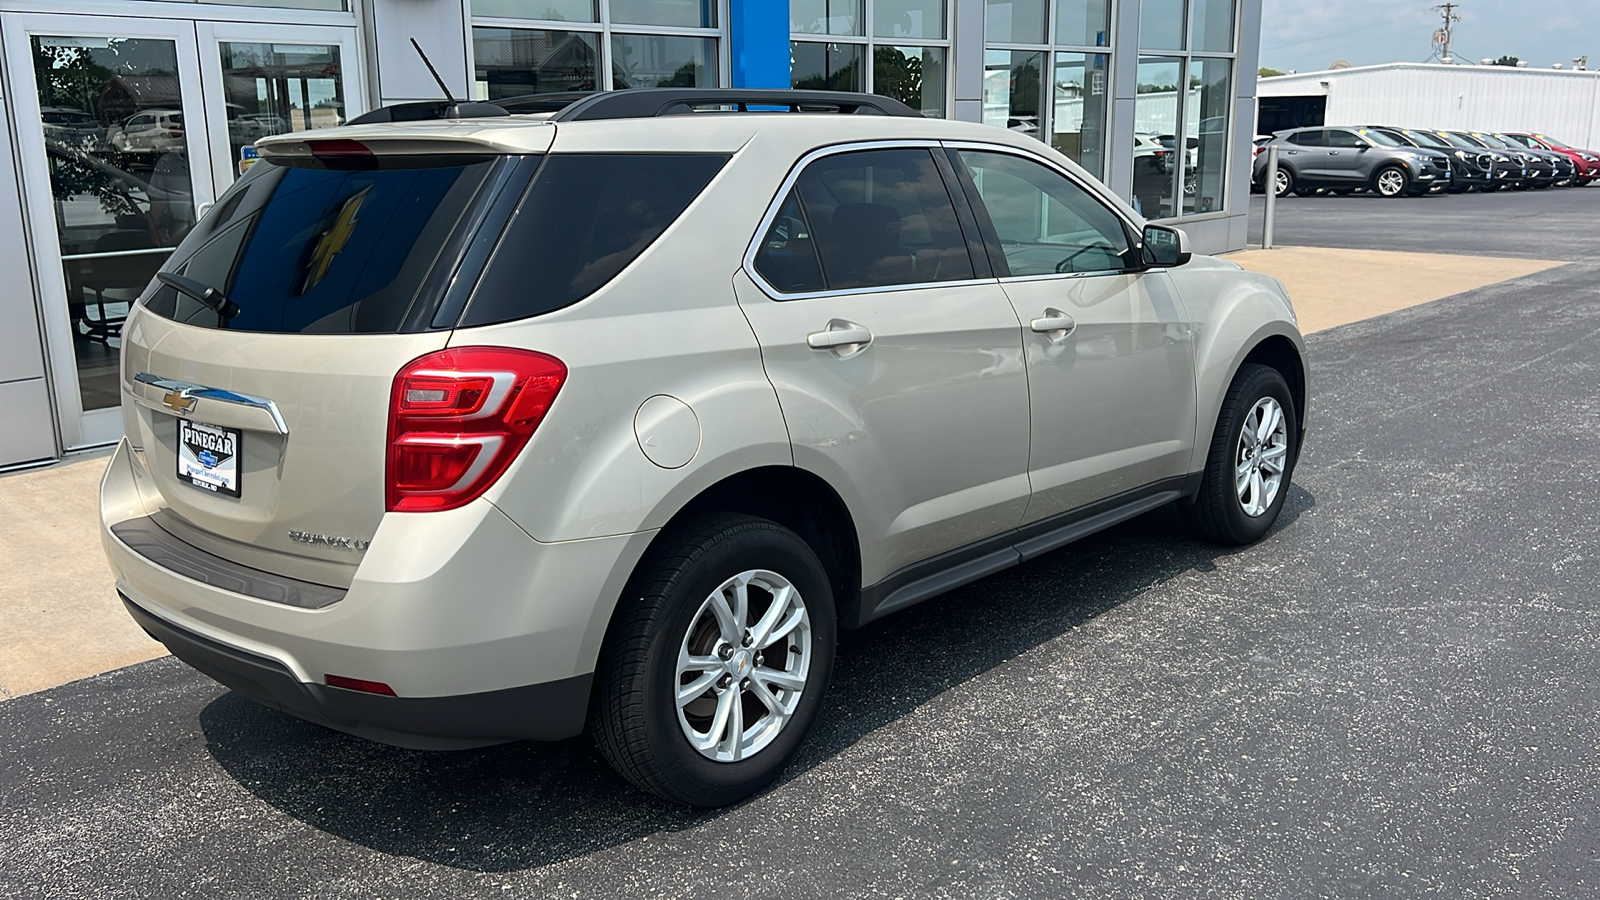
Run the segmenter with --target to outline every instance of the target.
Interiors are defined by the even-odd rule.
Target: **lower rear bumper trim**
[[[582,733],[593,673],[555,681],[494,691],[446,697],[389,697],[302,682],[280,662],[219,643],[152,614],[124,595],[120,595],[130,615],[144,630],[169,649],[179,659],[237,693],[273,709],[344,732],[396,746],[432,750],[461,749],[520,740],[562,740]]]

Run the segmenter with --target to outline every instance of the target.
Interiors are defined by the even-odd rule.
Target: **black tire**
[[[1299,437],[1298,417],[1288,385],[1281,373],[1268,366],[1245,364],[1238,372],[1225,396],[1210,447],[1200,489],[1193,504],[1179,506],[1183,516],[1200,535],[1212,542],[1227,545],[1242,545],[1255,542],[1267,533],[1280,513],[1291,484]],[[1247,514],[1234,487],[1235,450],[1239,446],[1243,426],[1252,408],[1261,400],[1268,397],[1275,399],[1283,411],[1287,438],[1284,470],[1277,494],[1262,514],[1253,517]]]
[[[1306,187],[1302,186],[1294,189],[1294,195],[1307,198],[1316,196],[1320,193],[1320,189],[1312,187]]]
[[[746,798],[772,783],[801,744],[816,717],[831,675],[838,629],[829,576],[811,548],[795,533],[771,521],[743,515],[719,514],[700,519],[666,537],[636,572],[614,618],[596,672],[590,726],[600,752],[619,773],[641,789],[676,802],[703,807],[723,806]],[[703,602],[730,577],[752,569],[770,570],[787,579],[800,593],[811,628],[811,662],[796,710],[769,744],[740,761],[720,762],[702,755],[690,743],[680,725],[672,686],[678,683],[677,653]]]
[[[1348,196],[1352,194],[1355,188],[1336,188],[1331,189],[1331,193],[1336,196]]]
[[[1389,165],[1380,169],[1374,174],[1371,189],[1380,196],[1393,199],[1406,196],[1412,190],[1412,179],[1403,166]]]

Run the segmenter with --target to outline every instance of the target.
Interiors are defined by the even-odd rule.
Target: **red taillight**
[[[492,347],[469,347],[435,352],[409,362],[395,377],[391,395],[386,481],[388,510],[400,512],[438,511],[459,508],[479,496],[506,470],[538,427],[565,381],[567,369],[559,359],[538,352]]]
[[[385,683],[352,678],[330,674],[326,674],[325,682],[328,686],[384,696],[396,696],[395,691]]]
[[[308,145],[313,157],[333,168],[368,170],[377,169],[377,158],[370,148],[358,141],[347,139],[325,139],[308,141]]]

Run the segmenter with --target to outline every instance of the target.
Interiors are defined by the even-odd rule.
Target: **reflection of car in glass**
[[[45,138],[61,144],[89,151],[100,149],[104,132],[98,121],[84,110],[68,107],[47,107],[40,109]]]
[[[258,137],[287,133],[291,130],[290,126],[287,120],[281,116],[273,114],[246,114],[240,118],[251,123],[258,133]]]
[[[689,804],[739,801],[779,776],[822,707],[839,633],[1170,503],[1209,539],[1238,546],[1266,536],[1285,501],[1304,429],[1305,346],[1280,282],[1188,251],[1183,233],[1148,222],[1066,156],[1027,136],[980,124],[926,118],[892,99],[848,92],[702,90],[604,92],[534,115],[501,105],[427,103],[370,112],[351,128],[264,138],[259,159],[176,250],[129,317],[120,382],[126,433],[102,481],[103,542],[128,612],[187,662],[242,694],[306,719],[387,743],[438,749],[593,733],[604,757],[641,788]],[[671,114],[772,104],[795,113]],[[467,112],[453,121],[415,121],[444,107]]]
[[[121,126],[114,126],[107,135],[108,143],[115,149],[127,152],[165,152],[185,149],[183,112],[172,109],[151,109],[139,112],[127,119]]]

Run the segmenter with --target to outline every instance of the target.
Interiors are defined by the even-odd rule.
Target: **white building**
[[[1182,225],[1201,253],[1241,249],[1246,241],[1251,128],[1262,0],[0,0],[0,272],[0,468],[48,459],[119,439],[119,330],[129,307],[193,222],[251,164],[253,142],[264,135],[328,127],[385,103],[438,99],[438,88],[409,42],[417,38],[453,95],[490,99],[533,93],[667,86],[789,87],[877,92],[902,100],[930,115],[985,122],[1049,140],[1155,219]],[[1135,154],[1135,133],[1147,131],[1186,143],[1185,165],[1159,170]]]
[[[1600,148],[1600,72],[1492,66],[1395,63],[1280,76],[1258,80],[1259,134],[1302,125],[1347,125],[1380,124],[1444,129],[1539,132],[1579,148]]]

